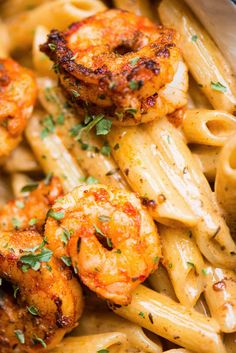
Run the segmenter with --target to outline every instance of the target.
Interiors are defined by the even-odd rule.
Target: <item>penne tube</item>
[[[224,337],[224,341],[226,348],[227,353],[236,353],[236,332],[235,332],[231,334],[225,334]]]
[[[165,227],[160,225],[158,228],[160,233],[162,245],[163,256],[164,258],[163,263],[168,273],[174,288],[177,297],[180,303],[188,307],[193,307],[196,303],[204,289],[204,283],[202,270],[204,267],[204,262],[201,254],[192,236],[192,232],[187,229]]]
[[[219,325],[214,319],[206,317],[192,309],[188,309],[164,295],[162,295],[140,284],[133,292],[131,304],[121,307],[111,306],[115,313],[175,343],[195,352],[202,353],[226,353],[223,343],[219,334]]]
[[[59,178],[62,184],[65,191],[69,191],[80,184],[84,178],[84,174],[76,163],[74,159],[63,144],[59,136],[51,132],[50,135],[43,138],[41,137],[42,127],[40,124],[40,122],[45,115],[39,111],[34,113],[33,117],[30,120],[25,131],[27,140],[31,147],[38,161],[45,173],[52,173]]]
[[[101,1],[97,0],[52,0],[44,3],[31,10],[18,13],[16,15],[6,19],[6,23],[9,34],[11,51],[24,48],[24,50],[30,47],[32,43],[35,29],[39,25],[45,26],[47,28],[56,28],[59,30],[65,29],[69,25],[74,22],[94,14],[97,12],[105,10],[106,6]]]
[[[52,69],[52,63],[49,58],[45,54],[40,51],[40,45],[46,42],[47,38],[47,34],[49,33],[49,30],[43,26],[40,25],[36,27],[33,40],[32,54],[33,64],[35,69],[39,75],[42,75],[51,76],[55,78],[55,74],[53,70]]]
[[[194,108],[203,109],[212,109],[212,106],[206,96],[202,91],[196,82],[190,74],[189,77],[189,94],[193,102],[194,106]]]
[[[198,246],[205,257],[214,265],[234,269],[236,264],[236,246],[231,236],[228,228],[224,220],[221,215],[219,208],[215,201],[214,196],[207,181],[202,173],[201,169],[183,140],[177,129],[173,126],[164,118],[146,125],[143,129],[151,136],[152,140],[161,156],[160,163],[164,160],[169,169],[169,174],[175,187],[184,198],[193,212],[199,220],[197,224],[192,229]]]
[[[11,176],[11,185],[14,197],[16,198],[18,197],[22,197],[23,195],[21,190],[25,185],[30,184],[33,182],[31,178],[27,175],[23,173],[12,173]]]
[[[223,146],[226,142],[232,135],[236,133],[236,121],[235,117],[230,114],[221,111],[201,109],[194,109],[192,110],[186,110],[184,116],[182,127],[188,143],[192,143],[208,145],[213,146]]]
[[[8,56],[9,50],[9,44],[10,46],[7,30],[6,25],[0,20],[0,54],[0,58],[4,58]]]
[[[236,227],[236,133],[225,145],[222,149],[219,158],[217,165],[215,184],[215,191],[217,200],[220,206],[222,207],[226,221],[235,237]]]
[[[91,334],[91,332],[98,334],[108,332],[121,332],[127,336],[127,352],[132,351],[154,353],[162,353],[162,346],[160,341],[158,337],[155,337],[155,341],[149,338],[148,336],[141,327],[126,320],[118,316],[111,312],[96,308],[95,313],[94,310],[86,311],[82,318],[78,327],[72,333],[73,336],[82,336]]]
[[[114,5],[118,8],[132,12],[138,15],[144,16],[150,18],[148,19],[154,20],[154,16],[151,5],[151,2],[146,0],[114,0]]]
[[[194,307],[195,310],[200,313],[204,315],[204,316],[208,316],[208,317],[210,316],[210,312],[205,299],[203,295],[203,293],[201,296]]]
[[[119,332],[111,332],[107,333],[95,335],[91,335],[78,337],[68,337],[62,340],[62,342],[55,348],[49,351],[52,353],[79,353],[77,352],[84,353],[96,353],[98,352],[103,353],[107,352],[114,353],[122,352],[115,350],[113,352],[114,346],[118,346],[118,349],[122,345],[126,344],[127,339],[126,335]]]
[[[222,332],[230,333],[236,331],[236,275],[234,271],[222,269],[223,268],[215,268],[208,266],[204,269],[205,277],[205,297],[212,316],[219,324]]]
[[[207,179],[208,181],[213,182],[214,182],[216,174],[216,170],[219,158],[219,156],[221,149],[220,147],[214,147],[210,146],[198,145],[194,144],[196,145],[190,145],[189,147],[193,155],[199,164],[199,168],[200,168]]]
[[[194,353],[192,352],[191,351],[180,348],[176,348],[178,349],[173,349],[166,351],[163,352],[165,353]]]
[[[32,152],[26,144],[21,144],[16,147],[8,158],[7,158],[5,163],[3,167],[5,171],[9,173],[20,172],[36,172],[40,171],[40,167],[34,156]]]
[[[174,0],[163,0],[158,7],[158,12],[162,23],[167,26],[175,29],[180,35],[179,45],[181,49],[186,62],[192,75],[214,108],[219,110],[223,108],[227,113],[235,114],[236,108],[236,82],[231,69],[229,65],[215,44],[207,33],[188,8],[182,1]]]
[[[49,0],[9,0],[7,1],[2,1],[0,4],[0,8],[1,16],[4,17],[9,17],[21,12],[31,10],[36,7]]]
[[[197,217],[195,217],[180,194],[176,191],[172,182],[169,178],[169,170],[164,160],[159,161],[157,158],[160,154],[155,145],[142,127],[114,127],[108,135],[108,141],[112,148],[113,155],[117,163],[124,174],[131,188],[145,198],[144,200],[148,199],[147,204],[151,206],[150,211],[155,220],[168,224],[179,223],[191,226],[197,223]],[[120,148],[115,148],[116,145]]]
[[[158,269],[153,273],[152,273],[148,279],[148,281],[152,289],[156,291],[161,294],[165,295],[170,298],[177,302],[178,300],[175,293],[173,286],[166,270],[161,264],[159,264]]]
[[[1,174],[0,177],[0,209],[13,197],[12,192],[9,181],[4,177]]]
[[[100,138],[91,131],[83,137],[83,144],[76,140],[76,137],[72,137],[70,131],[80,123],[81,119],[70,109],[65,107],[66,101],[61,91],[52,80],[43,78],[38,79],[39,94],[39,98],[42,105],[54,118],[56,120],[58,116],[65,116],[64,123],[62,124],[56,124],[56,132],[62,140],[65,146],[69,149],[71,154],[72,154],[86,174],[94,176],[101,183],[115,187],[129,189],[129,188],[124,178],[112,157],[110,155],[110,147],[108,146],[109,152],[108,154],[102,152],[104,148],[107,144]]]

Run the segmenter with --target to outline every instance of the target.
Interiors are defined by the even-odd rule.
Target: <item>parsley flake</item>
[[[138,90],[140,88],[140,84],[136,81],[132,80],[129,82],[129,86],[131,90]]]
[[[101,149],[100,152],[105,156],[110,156],[111,150],[110,146],[108,144],[104,144]]]
[[[71,266],[72,262],[71,258],[68,256],[62,256],[61,259],[64,263],[65,265],[66,263],[66,266],[69,266],[67,267]]]
[[[23,187],[22,187],[21,191],[22,193],[26,192],[30,192],[36,189],[37,189],[38,185],[38,184],[37,182],[33,182],[35,183],[28,184]]]
[[[29,306],[31,307],[27,307],[28,312],[34,316],[38,316],[39,314],[39,313],[38,309],[34,306]]]
[[[55,51],[56,49],[56,45],[53,43],[49,43],[48,46],[52,51]]]
[[[21,224],[21,221],[15,217],[13,217],[12,220],[12,224],[13,226],[16,230],[20,228]]]
[[[104,118],[102,119],[97,123],[96,128],[96,134],[99,135],[106,135],[108,134],[110,130],[112,125],[112,121]]]
[[[25,344],[25,338],[24,333],[20,330],[16,330],[14,331],[16,338],[17,336],[18,341],[22,344]]]
[[[198,36],[197,35],[193,35],[191,38],[192,43],[193,42],[196,42],[198,38]]]
[[[37,222],[38,221],[37,218],[32,218],[31,220],[30,218],[29,225],[31,226],[35,225]]]
[[[64,218],[65,214],[63,213],[65,212],[59,211],[58,212],[53,210],[54,209],[50,209],[48,212],[48,217],[50,217],[56,220],[60,220]]]
[[[42,261],[43,262],[49,262],[53,253],[52,251],[46,248],[43,248],[40,253],[36,254],[31,253],[31,254],[24,255],[20,257],[20,261],[24,264],[23,265],[21,268],[23,272],[27,272],[30,268],[34,270],[35,271],[39,270]]]
[[[23,209],[25,205],[24,204],[22,201],[17,200],[16,203],[16,207],[22,209]]]
[[[43,339],[40,338],[35,335],[33,338],[33,341],[35,345],[39,343],[40,344],[41,344],[43,348],[46,348],[47,346]]]
[[[96,352],[98,353],[109,353],[109,350],[107,349],[101,349]]]
[[[62,242],[66,245],[68,244],[68,242],[70,239],[71,234],[70,231],[66,230],[68,229],[63,229],[63,231],[61,237]]]
[[[227,91],[227,87],[226,87],[219,82],[212,82],[211,80],[211,88],[216,91],[224,93]]]
[[[131,59],[129,63],[130,63],[131,67],[132,66],[136,65],[140,58],[141,57],[135,57]]]
[[[111,217],[104,215],[102,215],[97,218],[102,222],[109,222],[111,219]]]
[[[141,311],[141,313],[140,311],[138,315],[142,317],[143,318],[145,318],[145,314]]]

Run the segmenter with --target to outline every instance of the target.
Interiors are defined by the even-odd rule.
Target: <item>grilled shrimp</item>
[[[41,232],[46,219],[46,215],[49,209],[54,202],[58,197],[62,196],[62,187],[58,178],[53,176],[49,181],[45,180],[37,185],[37,183],[26,186],[25,189],[31,189],[32,191],[26,196],[15,199],[8,202],[0,211],[0,229],[6,231],[11,231],[15,229],[19,229],[24,230],[29,228],[37,230]]]
[[[54,258],[51,251],[47,248],[40,234],[34,231],[18,231],[8,232],[0,231],[0,276],[4,282],[1,287],[0,316],[0,344],[2,353],[10,353],[16,350],[22,352],[39,352],[52,348],[59,343],[64,335],[77,325],[83,307],[83,303],[81,289],[78,281],[74,278],[70,268],[59,260]]]
[[[25,127],[27,120],[31,115],[36,98],[36,83],[32,73],[27,69],[22,67],[13,60],[9,58],[5,59],[0,59],[0,157],[6,156],[14,149],[21,139],[21,134]]]
[[[83,107],[92,114],[103,113],[113,120],[114,124],[121,125],[132,125],[150,121],[156,118],[172,112],[176,109],[174,100],[167,106],[159,96],[159,91],[172,81],[181,58],[180,51],[176,46],[177,36],[174,30],[155,25],[146,18],[120,10],[112,9],[95,15],[77,23],[72,24],[66,32],[52,30],[48,37],[48,41],[40,49],[49,56],[54,63],[54,67],[59,75],[61,85],[65,88],[66,93],[79,107]]]
[[[83,283],[100,296],[118,304],[128,304],[131,299],[131,292],[138,284],[144,281],[157,266],[160,255],[160,243],[155,224],[148,213],[141,204],[139,198],[133,193],[97,184],[77,187],[54,204],[48,215],[45,228],[45,235],[48,240],[48,247],[53,250],[56,257],[63,258],[72,263],[75,273],[78,273]]]

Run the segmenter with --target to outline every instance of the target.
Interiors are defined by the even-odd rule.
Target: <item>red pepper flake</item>
[[[221,291],[225,289],[226,287],[226,285],[224,281],[225,280],[221,280],[221,281],[214,283],[213,286],[212,285],[214,291]]]

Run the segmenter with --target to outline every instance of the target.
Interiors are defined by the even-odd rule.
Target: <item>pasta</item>
[[[53,256],[61,278],[70,287],[71,278],[78,287],[78,275],[82,283],[85,305],[83,314],[79,321],[63,315],[62,308],[71,308],[81,301],[79,311],[83,310],[80,294],[76,293],[73,300],[65,301],[63,285],[58,286],[59,296],[51,297],[54,314],[52,322],[56,321],[55,332],[50,324],[51,316],[47,316],[48,333],[39,337],[34,332],[43,316],[35,304],[41,300],[40,287],[28,289],[37,300],[30,306],[25,306],[29,298],[20,298],[22,290],[12,284],[0,260],[0,295],[0,353],[22,352],[83,353],[236,353],[236,80],[228,63],[212,39],[182,0],[161,0],[157,2],[138,0],[115,0],[111,1],[89,0],[0,0],[0,91],[1,108],[13,102],[21,108],[24,86],[17,91],[11,90],[4,64],[14,65],[9,56],[32,71],[32,87],[37,85],[37,101],[22,136],[9,134],[8,128],[17,114],[10,105],[10,113],[0,117],[0,152],[6,150],[0,160],[0,224],[2,239],[10,239],[1,249],[4,261],[13,261],[19,256],[16,271],[23,278],[40,275],[40,281],[49,287],[53,278],[49,262]],[[154,239],[160,237],[157,250],[149,244],[149,233],[133,247],[132,231],[135,238],[139,238],[144,226],[132,203],[119,196],[116,204],[115,193],[135,197],[152,225]],[[128,306],[116,299],[125,295],[124,287],[128,282],[131,288]],[[28,248],[21,242],[25,234],[30,244],[32,238],[42,239],[42,243]],[[113,9],[98,15],[112,5],[134,14]],[[14,251],[14,238],[20,247],[19,253]],[[113,201],[117,211],[108,212]],[[58,336],[53,343],[50,339],[50,334]],[[154,23],[174,28],[154,27]],[[105,202],[108,189],[112,198]],[[8,87],[8,98],[1,94]],[[95,204],[100,215],[93,215]],[[136,118],[137,112],[143,117],[139,122]],[[76,190],[81,193],[81,198],[76,199]],[[19,309],[22,316],[14,320]],[[136,249],[141,258],[134,257]],[[115,279],[114,268],[120,276]],[[150,18],[145,20],[133,14]],[[12,74],[11,81],[19,77]],[[146,122],[149,115],[154,120]],[[52,308],[46,308],[46,313],[50,313]],[[105,296],[104,287],[109,295]]]
[[[227,143],[223,148],[220,154],[219,159],[217,166],[216,177],[215,182],[216,196],[220,206],[224,209],[226,221],[230,227],[234,236],[236,231],[236,220],[235,205],[236,195],[235,191],[236,177],[235,167],[236,149],[236,135],[234,135]]]
[[[32,9],[15,15],[6,19],[7,27],[10,39],[10,51],[22,48],[21,47],[21,43],[29,47],[32,43],[35,28],[39,25],[43,25],[47,28],[58,28],[62,29],[73,22],[77,20],[77,21],[85,17],[93,14],[99,11],[105,10],[106,7],[100,1],[96,0],[55,0],[43,3],[37,7]],[[50,16],[45,16],[45,14],[50,14]]]
[[[134,292],[133,299],[130,305],[120,308],[114,307],[113,310],[119,315],[127,319],[144,327],[149,330],[166,338],[171,341],[191,350],[206,353],[222,353],[226,352],[219,334],[219,327],[215,320],[207,317],[194,311],[189,310],[169,298],[140,285]]]
[[[207,97],[214,108],[219,110],[223,107],[226,112],[234,114],[236,102],[236,83],[230,67],[212,40],[200,24],[194,17],[185,4],[176,0],[165,0],[161,2],[158,10],[161,21],[164,25],[169,26],[176,29],[181,34],[180,46],[191,73],[199,86]]]
[[[190,230],[178,229],[174,229],[162,226],[159,229],[162,241],[164,263],[166,270],[167,270],[174,288],[176,295],[180,302],[182,304],[188,307],[193,307],[203,291],[204,285],[202,269],[204,268],[204,263],[201,255],[192,237],[192,233]]]
[[[203,254],[211,263],[223,266],[227,264],[230,268],[234,268],[236,260],[234,256],[235,248],[234,242],[215,202],[209,185],[204,177],[179,133],[165,118],[157,122],[150,123],[145,129],[150,135],[158,150],[172,175],[172,181],[179,193],[185,196],[185,200],[198,218],[199,216],[199,221],[193,229],[193,234],[200,249]]]
[[[213,110],[193,110],[186,110],[183,121],[183,127],[184,133],[187,139],[188,143],[194,143],[213,146],[223,146],[230,137],[236,133],[236,122],[235,117],[231,115],[224,112]]]

